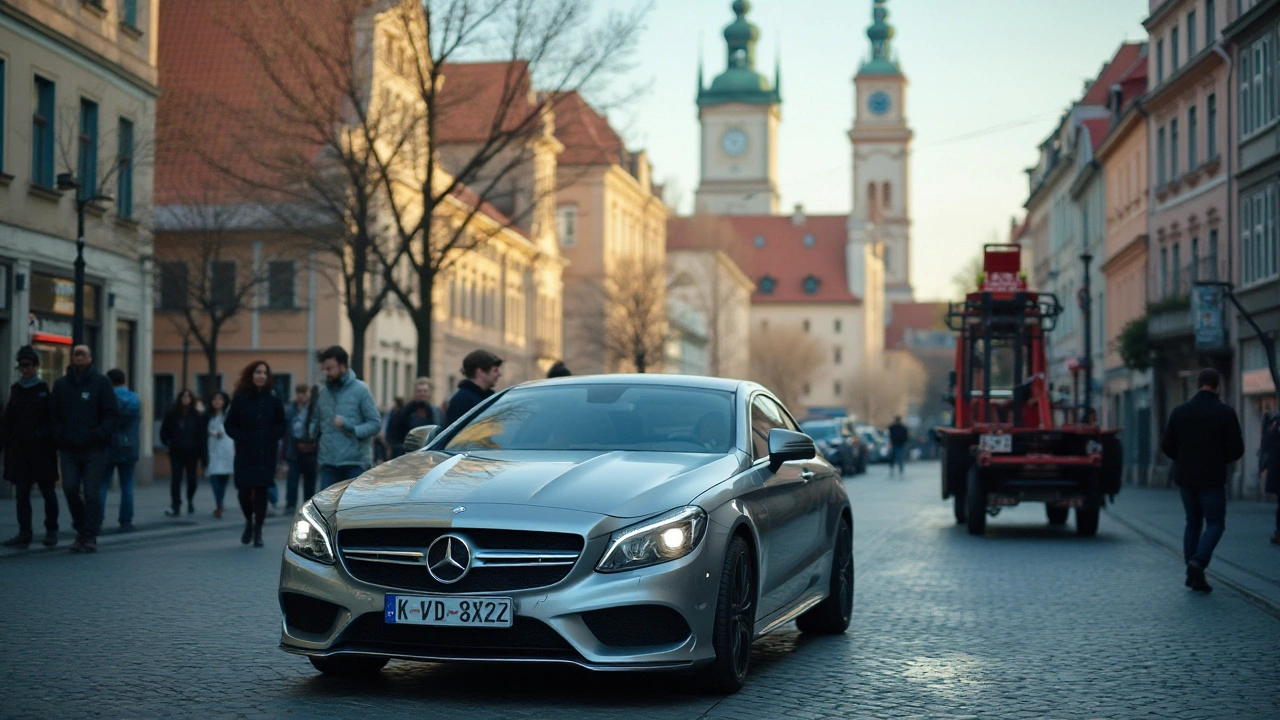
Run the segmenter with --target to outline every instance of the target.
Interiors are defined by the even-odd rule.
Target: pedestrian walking
[[[188,514],[194,514],[194,497],[197,491],[199,466],[206,462],[207,444],[207,432],[204,415],[198,409],[196,396],[191,390],[183,389],[174,404],[165,415],[160,432],[160,441],[167,449],[169,455],[171,508],[165,515],[172,517],[181,516],[183,482],[185,477],[187,508]]]
[[[1199,390],[1190,400],[1174,409],[1170,415],[1160,448],[1173,462],[1174,480],[1180,488],[1186,519],[1184,535],[1184,558],[1187,566],[1186,585],[1197,591],[1210,592],[1212,588],[1205,579],[1205,571],[1225,528],[1227,466],[1244,456],[1244,443],[1240,423],[1234,410],[1220,400],[1218,394],[1221,378],[1215,369],[1200,371],[1197,382]]]
[[[127,376],[123,370],[117,368],[108,371],[107,377],[111,384],[117,401],[119,420],[108,451],[108,462],[100,492],[100,524],[105,521],[105,508],[107,496],[114,476],[118,476],[121,496],[119,511],[117,517],[121,532],[134,531],[132,520],[134,509],[134,486],[136,465],[139,459],[141,404],[139,396],[127,387]]]
[[[476,406],[494,394],[494,388],[501,376],[502,358],[486,350],[480,349],[469,353],[463,360],[462,371],[465,378],[459,385],[449,402],[445,421],[445,425],[451,425]]]
[[[70,548],[72,552],[97,552],[96,540],[102,516],[100,486],[106,471],[109,444],[118,421],[118,407],[114,390],[105,376],[95,371],[91,349],[84,345],[77,345],[72,350],[71,365],[66,374],[55,382],[52,392],[51,412],[54,437],[58,445],[63,489],[77,536]]]
[[[1263,418],[1264,432],[1259,451],[1259,464],[1264,486],[1265,492],[1277,495],[1277,506],[1275,531],[1269,541],[1274,544],[1280,544],[1280,409],[1270,413]]]
[[[226,433],[225,422],[231,399],[225,391],[214,391],[208,402],[209,411],[206,422],[207,442],[206,458],[207,456],[206,474],[209,479],[215,501],[214,518],[220,519],[223,515],[225,492],[234,471],[234,463],[236,455],[234,440]]]
[[[567,377],[572,375],[571,371],[570,371],[562,360],[557,360],[548,371],[547,378]]]
[[[278,462],[279,444],[287,432],[287,427],[283,404],[274,391],[270,366],[264,361],[254,361],[244,368],[236,386],[234,395],[224,423],[224,431],[235,442],[234,479],[241,508],[246,520],[245,530],[241,537],[242,544],[247,544],[252,540],[254,547],[263,548],[262,527],[267,511],[269,488],[273,486]]]
[[[39,379],[39,354],[30,346],[22,346],[16,356],[20,378],[11,386],[8,404],[4,408],[0,445],[3,449],[5,478],[14,485],[19,533],[3,542],[4,546],[26,548],[33,538],[32,488],[38,488],[44,502],[45,547],[57,545],[59,510],[56,485],[58,479],[57,448],[53,434],[50,399],[51,393],[47,384]]]
[[[293,513],[299,500],[299,480],[303,481],[301,501],[305,503],[315,492],[317,476],[317,443],[310,433],[310,419],[318,393],[303,383],[294,387],[294,401],[286,408],[286,420],[290,433],[282,445],[284,458],[288,466],[286,485],[286,512]]]
[[[388,438],[391,443],[393,459],[405,453],[404,444],[409,431],[418,427],[442,424],[442,412],[432,401],[433,385],[429,378],[422,377],[415,380],[413,399],[393,417],[389,425]]]
[[[893,424],[889,425],[888,432],[891,448],[891,458],[889,471],[892,475],[893,467],[897,466],[900,477],[906,473],[904,464],[906,451],[910,440],[908,428],[903,424],[900,416],[895,418]]]
[[[371,440],[381,429],[382,419],[369,388],[348,366],[349,356],[341,346],[332,346],[320,352],[318,356],[326,382],[320,390],[311,424],[312,435],[318,439],[319,486],[322,490],[336,483],[355,478],[367,470],[372,462]]]

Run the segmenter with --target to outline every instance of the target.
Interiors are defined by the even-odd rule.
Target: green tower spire
[[[755,51],[760,34],[758,28],[746,18],[751,6],[747,0],[735,0],[732,7],[737,19],[725,28],[724,33],[727,49],[726,71],[714,79],[709,87],[704,88],[699,80],[698,104],[702,106],[717,105],[735,102],[750,104],[777,104],[782,101],[776,87],[771,87],[767,78],[755,69],[756,56]]]
[[[859,74],[901,74],[901,69],[899,64],[893,56],[891,45],[896,30],[887,22],[889,12],[885,6],[888,0],[874,0],[873,9],[873,24],[867,29],[867,35],[871,43],[872,51],[871,58],[862,65]]]

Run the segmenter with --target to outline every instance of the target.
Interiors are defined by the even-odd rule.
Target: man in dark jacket
[[[32,507],[30,497],[33,486],[38,487],[44,500],[46,534],[43,541],[44,546],[54,546],[58,543],[57,452],[50,416],[50,390],[47,384],[39,379],[39,354],[30,346],[24,346],[16,353],[20,378],[11,388],[8,405],[4,409],[2,438],[6,479],[15,485],[17,517],[19,526],[18,534],[4,542],[4,546],[26,548],[33,539]]]
[[[77,537],[71,548],[71,552],[96,552],[101,513],[100,486],[106,471],[109,443],[118,421],[118,410],[115,392],[107,378],[93,369],[91,350],[83,344],[73,348],[70,368],[66,375],[56,381],[52,393],[51,411],[54,434],[60,453],[63,487]]]
[[[391,458],[399,457],[405,453],[405,440],[410,430],[427,425],[440,425],[442,421],[440,410],[432,402],[432,384],[429,378],[423,377],[415,381],[413,399],[393,415],[389,423],[387,439],[391,446]]]
[[[1280,411],[1274,411],[1263,417],[1263,435],[1259,451],[1259,466],[1263,479],[1265,492],[1277,495],[1276,529],[1270,539],[1272,544],[1280,544]]]
[[[449,401],[445,424],[451,425],[476,406],[494,394],[494,388],[501,376],[502,359],[493,353],[485,350],[475,350],[464,358],[462,369],[465,378]]]
[[[905,474],[904,462],[909,440],[909,430],[902,422],[901,417],[895,417],[893,424],[889,426],[888,431],[892,453],[890,468],[890,475],[896,465],[900,475]]]
[[[1186,516],[1184,539],[1184,556],[1187,566],[1186,585],[1197,591],[1210,592],[1213,588],[1205,581],[1205,570],[1224,531],[1225,518],[1227,467],[1244,455],[1243,434],[1235,411],[1218,399],[1220,376],[1214,369],[1204,369],[1198,376],[1199,392],[1187,402],[1174,409],[1169,418],[1161,445],[1162,452],[1173,460],[1174,480],[1180,488]]]

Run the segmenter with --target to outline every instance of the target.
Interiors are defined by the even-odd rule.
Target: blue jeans
[[[131,523],[134,511],[134,484],[136,465],[136,461],[115,463],[108,463],[100,490],[100,524],[105,521],[105,506],[113,475],[118,471],[121,496],[120,510],[118,516],[118,522],[123,525]]]
[[[902,446],[894,446],[892,450],[891,466],[890,471],[896,465],[900,473],[905,473],[904,464],[906,448]]]
[[[319,469],[319,490],[323,490],[334,484],[355,478],[364,473],[366,468],[360,465],[321,465]]]
[[[222,508],[225,496],[225,492],[231,476],[228,474],[214,474],[208,476],[213,492],[215,500],[215,504],[217,508]]]
[[[1225,487],[1201,490],[1181,489],[1181,495],[1186,517],[1186,526],[1184,536],[1184,557],[1187,562],[1195,560],[1203,567],[1208,567],[1213,551],[1224,533],[1226,501]]]

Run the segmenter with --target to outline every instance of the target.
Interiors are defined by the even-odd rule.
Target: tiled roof
[[[539,104],[533,94],[527,62],[504,61],[481,63],[450,63],[440,68],[443,83],[436,102],[438,106],[437,135],[438,143],[449,144],[488,142],[497,126],[507,131],[519,131],[523,123],[531,133],[534,129],[528,122]]]
[[[1118,51],[1086,92],[1080,103],[1086,105],[1105,106],[1107,102],[1112,85],[1119,83],[1133,68],[1134,63],[1142,56],[1143,43],[1126,43],[1121,45]]]
[[[575,91],[558,95],[554,101],[556,137],[566,147],[558,159],[560,165],[573,166],[623,164],[627,153],[623,140],[611,126],[606,118],[591,107],[579,93]]]
[[[902,349],[902,344],[908,330],[936,330],[945,329],[943,318],[946,311],[947,303],[894,303],[891,308],[891,320],[885,331],[885,349]]]
[[[1092,151],[1096,153],[1109,131],[1111,122],[1109,118],[1095,118],[1081,121],[1081,125],[1088,130]]]
[[[790,216],[726,216],[722,218],[739,238],[740,265],[757,287],[752,296],[753,304],[794,303],[857,303],[862,301],[849,291],[846,269],[847,216],[817,216],[809,215],[798,226]],[[700,246],[696,237],[691,237],[695,226],[690,218],[675,218],[668,224],[668,248],[681,249]],[[814,293],[806,292],[806,281],[818,283]],[[770,283],[762,282],[765,278],[772,280],[772,292],[766,292]],[[808,235],[812,235],[812,244],[805,244]],[[763,246],[757,246],[757,238],[762,238]]]

